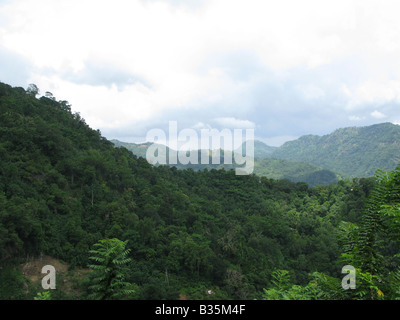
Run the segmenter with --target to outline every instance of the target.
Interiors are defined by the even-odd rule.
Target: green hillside
[[[287,179],[294,182],[305,182],[311,186],[332,184],[338,182],[338,178],[336,174],[329,170],[323,169],[310,163],[303,162],[296,162],[287,160],[268,158],[264,159],[255,159],[255,165],[254,172],[256,175],[263,176],[273,179]]]
[[[117,265],[119,278],[131,285],[129,293],[122,292],[120,299],[131,300],[196,299],[200,300],[267,299],[382,299],[399,299],[398,270],[398,217],[400,169],[377,177],[340,181],[336,184],[311,188],[303,183],[270,179],[255,175],[239,176],[232,170],[178,170],[174,167],[153,165],[124,148],[117,148],[98,131],[91,129],[77,113],[72,113],[69,103],[48,97],[36,98],[36,92],[0,83],[0,300],[16,300],[42,298],[57,300],[68,299],[90,299],[98,283]],[[40,264],[51,261],[64,268],[57,275],[58,289],[44,292],[36,278],[41,277]],[[358,267],[357,290],[344,291],[341,285],[341,268],[345,263]],[[101,252],[109,259],[95,257],[100,264],[98,269],[89,268],[89,258],[100,252],[95,245],[112,243],[125,246],[109,248]],[[118,247],[124,251],[121,260],[114,256]],[[113,288],[109,280],[96,288]]]
[[[287,142],[273,152],[272,157],[294,161],[309,162],[326,169],[356,177],[365,177],[374,175],[377,169],[393,170],[400,162],[400,126],[390,123],[384,123],[363,127],[352,127],[339,129],[328,135],[322,136],[309,135],[303,136],[296,140]]]

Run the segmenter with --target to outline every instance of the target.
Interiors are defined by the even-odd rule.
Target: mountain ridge
[[[260,141],[255,141],[254,148],[255,155],[254,162],[254,174],[272,179],[287,179],[294,182],[304,182],[312,186],[320,184],[327,184],[336,183],[341,177],[341,175],[310,163],[282,159],[270,158],[276,147],[271,147]],[[219,149],[220,155],[219,164],[213,164],[211,157],[211,150],[205,150],[210,155],[209,164],[201,164],[200,159],[198,164],[170,164],[179,169],[191,169],[195,170],[214,169],[223,169],[230,170],[241,166],[234,163],[230,164],[224,164],[224,150]],[[135,143],[122,142],[116,139],[110,140],[117,147],[124,147],[137,156],[145,158],[147,149],[152,144],[151,142]],[[242,150],[237,149],[233,152],[242,153],[246,148],[245,143],[242,143]],[[160,145],[166,148],[167,162],[168,166],[168,155],[171,149],[168,146]],[[198,153],[198,160],[200,158],[200,154],[203,150],[191,150]]]
[[[343,177],[368,177],[374,175],[377,169],[393,170],[400,161],[400,125],[385,122],[368,126],[338,128],[329,134],[323,135],[310,134],[301,136],[297,139],[285,142],[281,147],[272,147],[259,140],[254,140],[254,158],[255,162],[254,173],[266,177],[276,179],[287,179],[297,182],[306,182],[311,185],[335,183]],[[123,146],[137,155],[145,158],[147,147],[152,143],[148,142],[140,143],[127,143],[115,139],[110,141],[117,146]],[[221,154],[220,165],[175,165],[180,169],[190,168],[195,169],[214,168],[218,169],[225,168],[230,169],[235,165],[223,165],[224,150],[220,150]],[[243,153],[246,148],[246,141],[235,152]],[[323,176],[322,180],[317,179],[319,173]],[[170,148],[167,147],[167,155]]]
[[[287,142],[273,152],[272,156],[281,159],[310,162],[318,166],[355,177],[363,177],[372,176],[378,169],[393,170],[400,161],[400,126],[387,122],[368,126],[339,128],[335,130],[330,134],[321,136],[313,135],[306,135],[292,141]]]

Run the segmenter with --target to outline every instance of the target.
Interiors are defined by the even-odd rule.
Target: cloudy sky
[[[178,121],[178,129],[191,128],[243,129],[254,128],[256,137],[271,145],[277,145],[305,134],[325,135],[340,127],[361,126],[384,122],[400,123],[400,2],[371,0],[279,0],[111,0],[0,0],[0,81],[25,88],[32,82],[38,86],[42,95],[48,90],[59,100],[69,100],[74,112],[79,112],[92,128],[99,129],[106,138],[132,142],[143,141],[148,131],[155,128],[168,129],[168,121]]]

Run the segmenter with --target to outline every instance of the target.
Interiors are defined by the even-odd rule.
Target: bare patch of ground
[[[41,281],[47,274],[41,273],[43,266],[50,265],[54,267],[56,271],[56,281],[57,285],[56,289],[62,290],[64,292],[68,295],[74,295],[80,293],[79,285],[82,280],[88,276],[91,271],[90,269],[80,269],[76,268],[73,270],[69,270],[69,265],[65,263],[58,259],[48,256],[43,256],[33,259],[29,259],[24,263],[20,265],[22,272],[23,276],[28,279],[35,287],[41,287]]]

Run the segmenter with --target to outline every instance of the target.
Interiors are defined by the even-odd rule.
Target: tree
[[[33,96],[34,97],[39,94],[39,88],[34,84],[30,84],[27,89],[28,90],[26,90],[28,94]]]
[[[124,281],[125,277],[125,273],[124,266],[132,260],[128,256],[130,250],[125,248],[128,241],[124,242],[116,238],[100,240],[93,246],[98,249],[88,251],[94,255],[88,258],[95,261],[98,264],[89,264],[88,266],[94,270],[94,276],[92,280],[92,284],[88,287],[92,292],[89,297],[100,300],[108,300],[117,298],[134,293],[133,285]]]
[[[291,282],[289,271],[276,269],[272,275],[273,279],[271,288],[267,289],[263,289],[262,299],[265,300],[328,300],[337,299],[341,300],[345,298],[344,290],[342,290],[340,280],[318,272],[313,272],[311,281],[308,284],[304,286],[293,284]]]
[[[51,92],[47,91],[45,93],[45,97],[54,101],[55,101],[55,97],[54,96]]]

